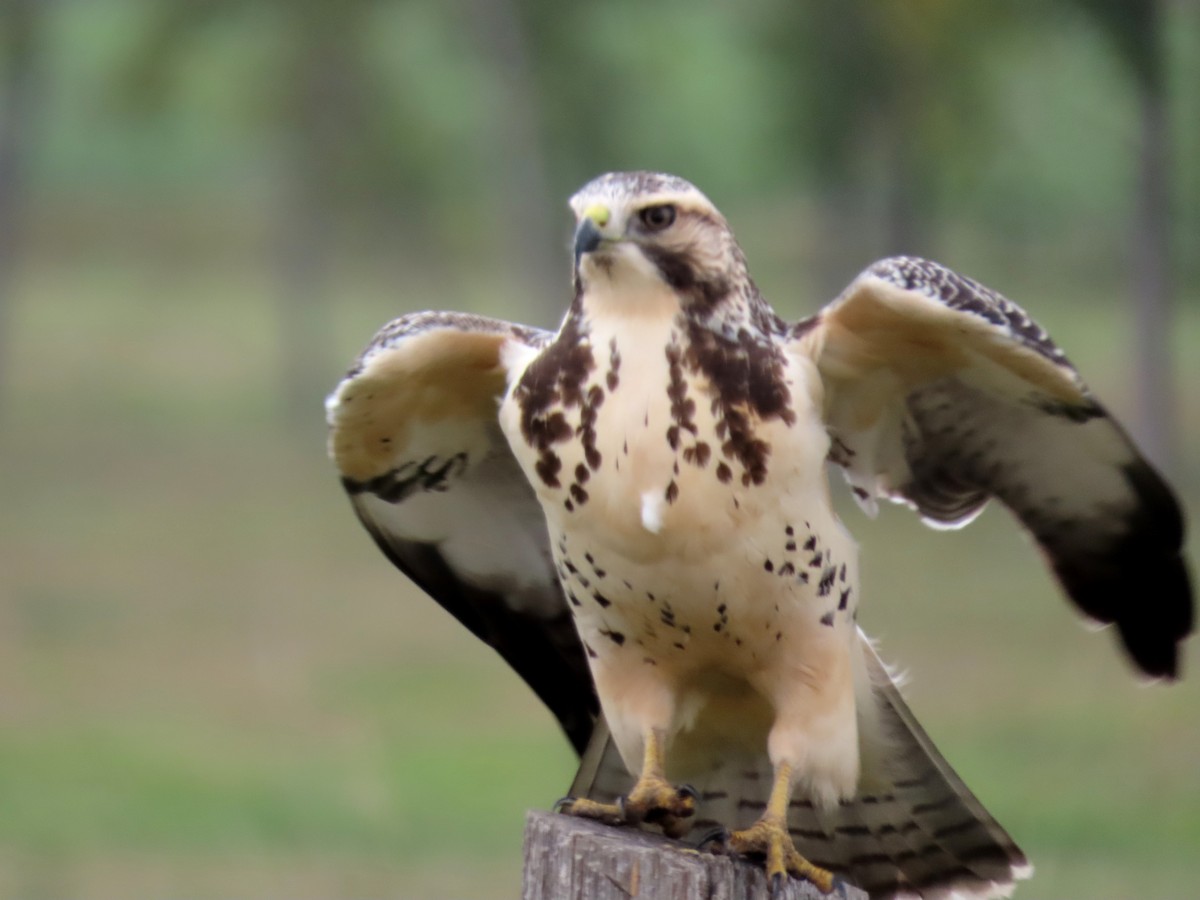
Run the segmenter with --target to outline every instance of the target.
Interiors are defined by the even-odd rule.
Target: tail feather
[[[988,898],[1009,896],[1016,882],[1032,873],[1024,854],[949,766],[902,699],[896,685],[865,636],[861,647],[875,707],[862,722],[864,773],[858,796],[826,809],[799,795],[789,804],[789,829],[799,852],[815,864],[828,869],[868,892],[872,898]],[[763,813],[773,771],[765,755],[754,760],[732,760],[693,782],[700,796],[699,810],[688,839],[697,843],[718,827],[746,828]],[[601,719],[571,789],[571,796],[607,801],[628,792],[633,783]]]
[[[867,816],[876,831],[902,831],[912,856],[902,853],[895,857],[901,877],[894,895],[910,894],[930,898],[946,896],[989,897],[1009,896],[1016,880],[1028,877],[1032,871],[1022,851],[961,780],[914,717],[877,654],[864,637],[863,649],[888,752],[885,759],[887,788],[876,796],[877,803],[869,796],[856,798],[857,804],[866,802]],[[885,885],[862,885],[873,895],[890,896]]]
[[[596,721],[588,744],[581,758],[579,767],[569,790],[569,796],[573,798],[587,798],[604,803],[611,803],[631,789],[635,778],[628,772],[613,740],[605,719],[602,714]]]

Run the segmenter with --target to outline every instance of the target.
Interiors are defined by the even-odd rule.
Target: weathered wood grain
[[[615,828],[578,818],[537,811],[528,813],[525,832],[523,900],[696,900],[765,900],[768,896],[766,878],[760,867],[730,858],[696,851],[664,837],[622,828]],[[868,900],[865,892],[842,886],[831,895],[823,894],[810,883],[792,881],[780,900]]]

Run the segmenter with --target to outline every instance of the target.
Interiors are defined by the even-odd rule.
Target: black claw
[[[697,849],[701,852],[705,852],[720,855],[726,855],[729,851],[729,844],[731,837],[731,833],[729,829],[723,826],[717,826],[701,837],[697,844]]]
[[[684,784],[677,788],[677,794],[680,799],[690,798],[693,802],[698,804],[700,800],[700,795],[694,787],[688,784]]]
[[[554,813],[559,814],[568,813],[570,808],[574,803],[574,798],[569,796],[565,796],[556,801],[551,808]]]
[[[785,896],[788,879],[786,874],[778,872],[770,876],[769,883],[769,895],[772,900],[785,900]]]
[[[849,883],[839,876],[834,874],[830,893],[831,895],[835,893],[844,900],[848,897],[848,893]]]

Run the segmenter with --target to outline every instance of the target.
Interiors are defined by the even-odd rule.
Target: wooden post
[[[694,900],[764,900],[770,895],[762,867],[732,858],[700,852],[659,835],[613,827],[575,817],[532,810],[527,816],[524,843],[523,900]],[[778,900],[868,900],[867,893],[843,885],[827,896],[810,883],[792,880]]]

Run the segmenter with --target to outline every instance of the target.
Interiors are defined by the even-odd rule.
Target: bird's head
[[[618,292],[635,291],[649,283],[662,282],[672,288],[685,304],[710,308],[727,295],[735,284],[747,282],[744,260],[726,221],[705,195],[684,179],[664,174],[645,172],[623,172],[604,174],[585,185],[569,200],[576,219],[574,243],[575,272],[578,285],[584,290],[604,279]]]

